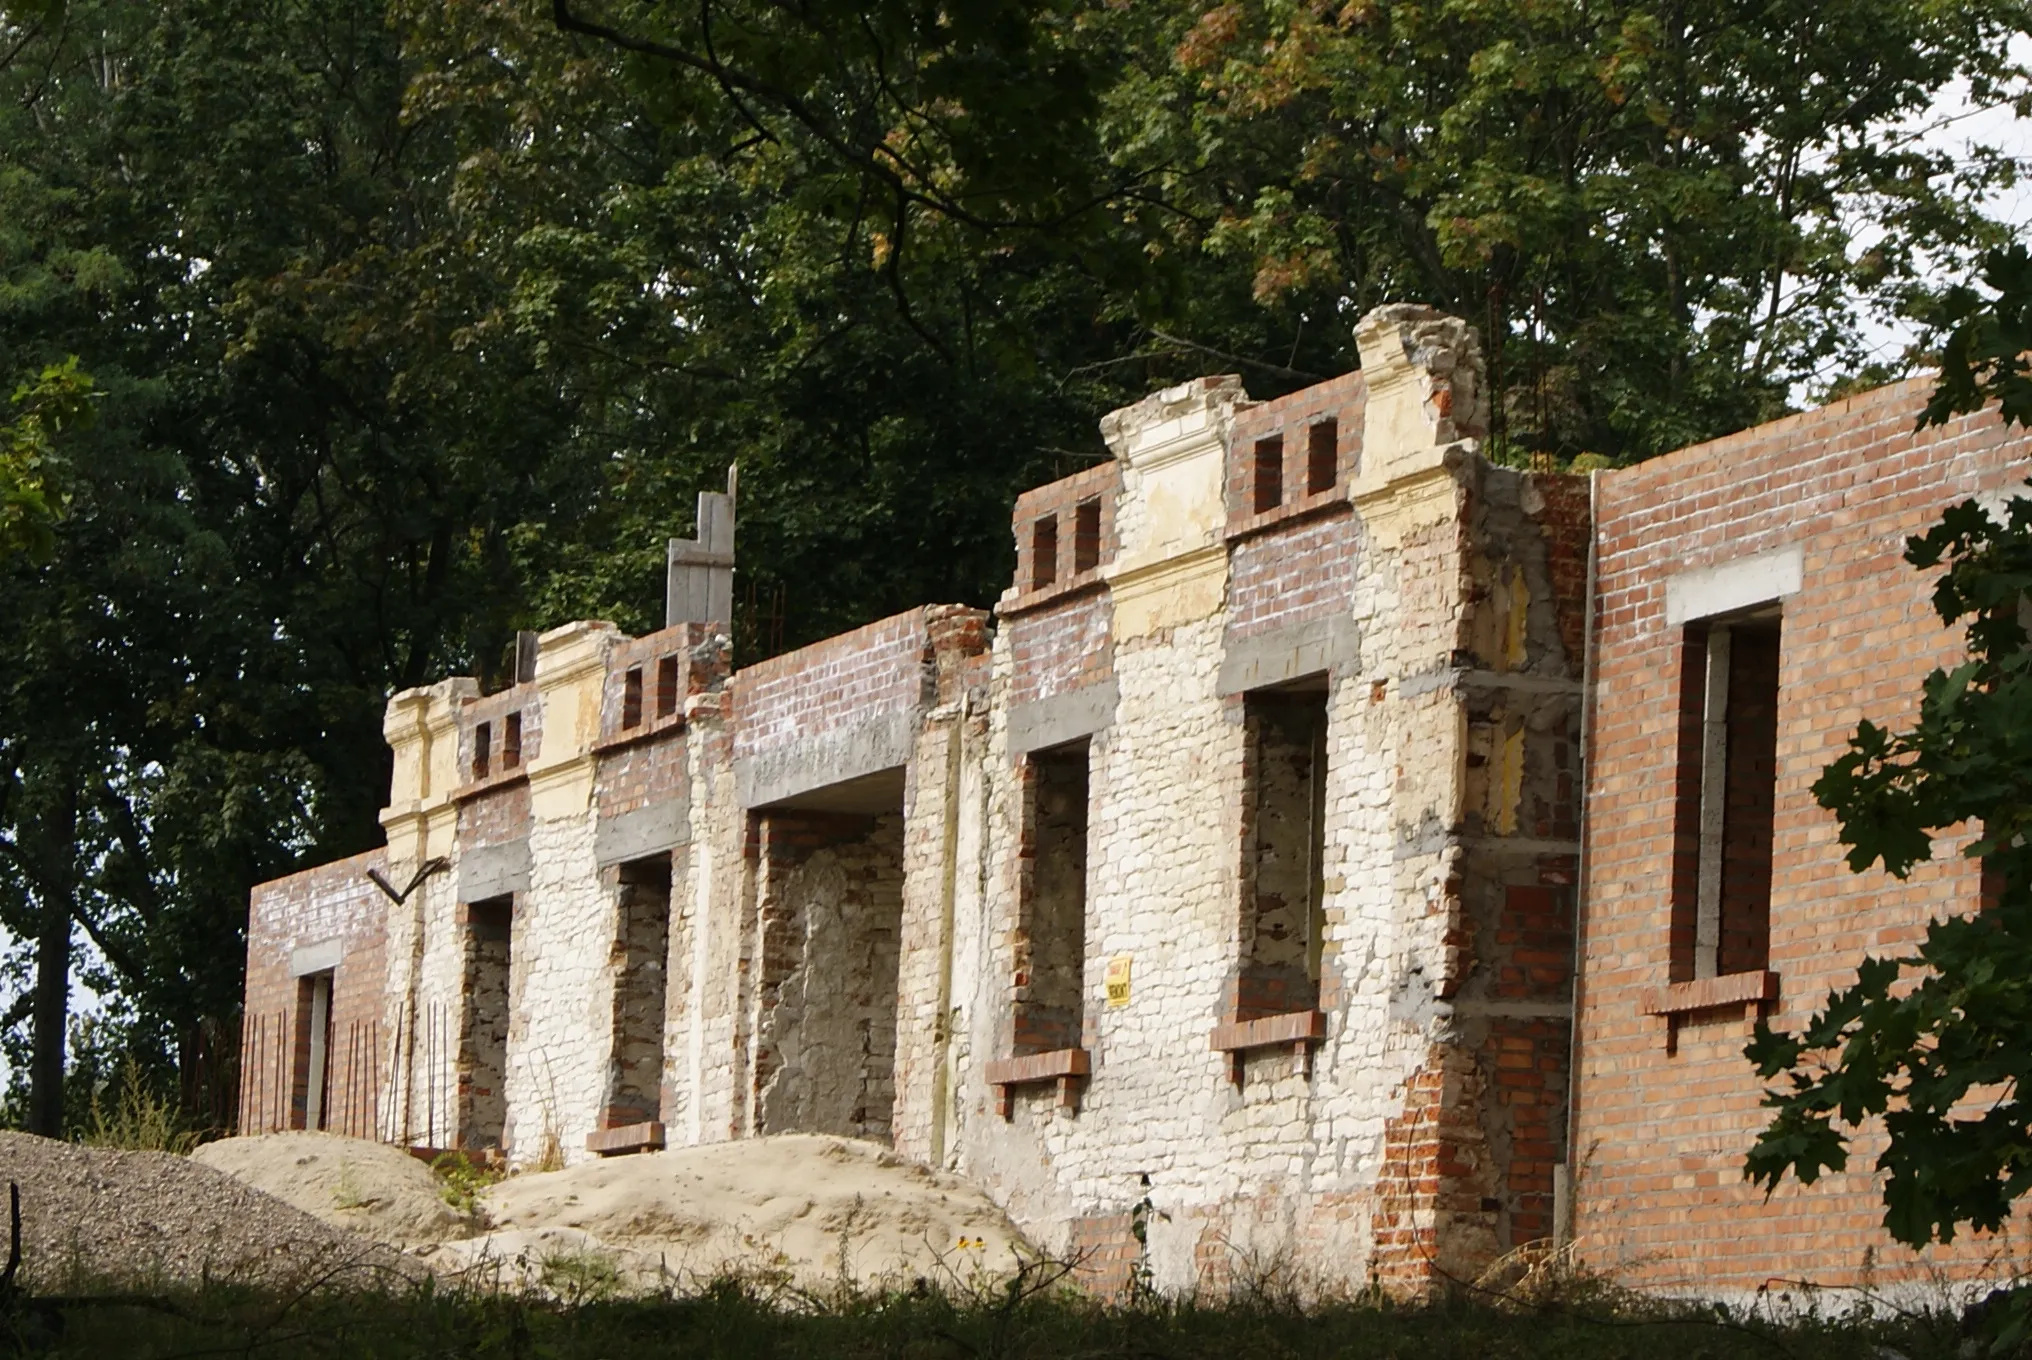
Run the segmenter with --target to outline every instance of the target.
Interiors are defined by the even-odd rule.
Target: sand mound
[[[382,1245],[328,1225],[205,1165],[167,1154],[98,1150],[17,1133],[0,1132],[0,1182],[19,1183],[23,1223],[22,1281],[33,1289],[56,1292],[78,1284],[188,1282],[204,1277],[276,1284],[301,1283],[318,1277],[353,1285],[419,1275],[416,1265]]]
[[[203,1145],[193,1155],[193,1160],[216,1169],[329,1223],[396,1246],[414,1246],[468,1235],[476,1226],[443,1201],[438,1184],[426,1166],[403,1150],[375,1142],[316,1132],[288,1132],[227,1139]]]
[[[558,1286],[560,1271],[571,1280],[611,1265],[626,1285],[683,1289],[730,1270],[806,1290],[827,1290],[845,1277],[862,1286],[902,1283],[922,1277],[945,1283],[1011,1270],[1026,1243],[999,1208],[966,1182],[908,1162],[879,1145],[828,1136],[788,1135],[601,1160],[555,1172],[517,1176],[484,1191],[481,1207],[495,1226],[488,1234],[425,1252],[435,1269],[492,1271],[502,1283]]]

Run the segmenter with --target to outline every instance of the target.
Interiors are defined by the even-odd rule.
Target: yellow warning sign
[[[1125,954],[1112,957],[1107,963],[1105,971],[1105,992],[1108,1006],[1115,1009],[1129,1004],[1131,989],[1131,956]]]

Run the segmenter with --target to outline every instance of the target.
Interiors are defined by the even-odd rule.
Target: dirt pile
[[[858,1285],[905,1284],[919,1277],[947,1284],[1009,1273],[1027,1244],[999,1208],[965,1181],[914,1164],[875,1144],[827,1136],[784,1135],[601,1160],[554,1172],[516,1176],[483,1192],[480,1206],[495,1226],[486,1234],[421,1253],[436,1270],[493,1272],[504,1284],[566,1285],[602,1271],[613,1271],[622,1286],[685,1289],[730,1271],[804,1290],[824,1290],[847,1279]]]
[[[168,1154],[98,1150],[17,1133],[0,1132],[0,1196],[9,1180],[19,1185],[23,1218],[22,1283],[44,1292],[115,1284],[140,1285],[205,1278],[297,1285],[322,1276],[352,1284],[421,1274],[415,1263],[389,1248],[323,1222],[210,1167]]]
[[[382,1242],[405,1247],[436,1243],[469,1235],[481,1225],[452,1210],[442,1198],[440,1186],[424,1164],[398,1147],[318,1132],[289,1132],[221,1140],[198,1147],[192,1159],[227,1174],[332,1225],[348,1229]]]

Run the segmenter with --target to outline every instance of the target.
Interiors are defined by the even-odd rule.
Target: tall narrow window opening
[[[1101,506],[1098,498],[1087,498],[1076,505],[1074,545],[1074,573],[1083,573],[1097,568],[1100,560]]]
[[[656,713],[659,718],[668,718],[676,713],[678,704],[679,670],[678,658],[674,655],[660,658],[657,666]]]
[[[1032,538],[1032,589],[1041,589],[1054,583],[1057,575],[1058,523],[1055,515],[1041,517],[1034,522]]]
[[[1089,743],[1082,741],[1029,756],[1024,773],[1024,859],[1014,977],[1014,1054],[1025,1055],[1081,1047],[1084,1022],[1089,795]]]
[[[1307,470],[1307,489],[1309,494],[1317,494],[1331,490],[1338,480],[1338,431],[1337,420],[1330,418],[1314,423],[1308,431]]]
[[[1684,980],[1763,970],[1768,962],[1781,623],[1774,608],[1690,625],[1683,644],[1682,712],[1679,754],[1678,855],[1674,880],[1673,978]]]
[[[1261,513],[1277,508],[1282,502],[1283,439],[1280,435],[1256,440],[1253,457],[1253,504],[1255,512]]]
[[[1240,924],[1241,952],[1231,1014],[1238,1021],[1317,1008],[1323,951],[1327,696],[1323,676],[1306,685],[1252,692],[1245,697],[1245,723],[1248,745],[1244,784],[1244,892]]]
[[[456,1059],[457,1145],[470,1151],[501,1146],[506,1116],[505,1086],[509,1022],[514,898],[509,894],[462,905],[461,1011]]]
[[[331,1057],[333,1045],[333,971],[322,971],[298,979],[298,1050],[302,1083],[303,1119],[300,1127],[310,1130],[326,1129],[330,1113]]]
[[[620,865],[617,872],[617,951],[622,965],[614,994],[612,1063],[603,1118],[604,1127],[615,1128],[659,1120],[661,1116],[664,1057],[664,1030],[667,989],[666,961],[669,939],[672,871],[668,852]]]
[[[482,722],[476,725],[473,731],[472,764],[473,777],[477,780],[487,778],[491,768],[491,724]]]
[[[503,721],[501,764],[503,770],[513,769],[521,765],[523,732],[521,712],[517,711],[506,715]]]
[[[631,729],[641,724],[643,705],[643,680],[642,669],[638,666],[625,671],[621,723],[623,729]]]

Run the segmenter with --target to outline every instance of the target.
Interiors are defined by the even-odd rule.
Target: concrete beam
[[[1027,703],[1012,705],[1008,711],[1008,741],[1011,755],[1025,755],[1095,734],[1112,724],[1118,700],[1117,683],[1112,679]]]
[[[1723,615],[1752,606],[1776,601],[1797,593],[1802,588],[1803,562],[1801,549],[1796,546],[1701,569],[1682,571],[1666,579],[1666,625],[1675,628],[1695,620]]]
[[[798,740],[735,760],[735,774],[741,805],[749,809],[763,807],[886,770],[908,766],[921,718],[914,708],[866,718],[812,738]]]
[[[290,957],[290,975],[298,978],[335,969],[344,957],[344,941],[335,938],[293,948]]]
[[[529,890],[531,861],[528,839],[524,837],[505,843],[466,850],[459,859],[457,900],[466,904]]]
[[[665,799],[625,813],[598,819],[595,830],[596,863],[603,868],[665,852],[689,842],[689,799],[677,797]]]
[[[1259,634],[1225,640],[1217,691],[1222,698],[1338,668],[1359,667],[1359,631],[1353,618],[1332,617],[1281,626]]]

